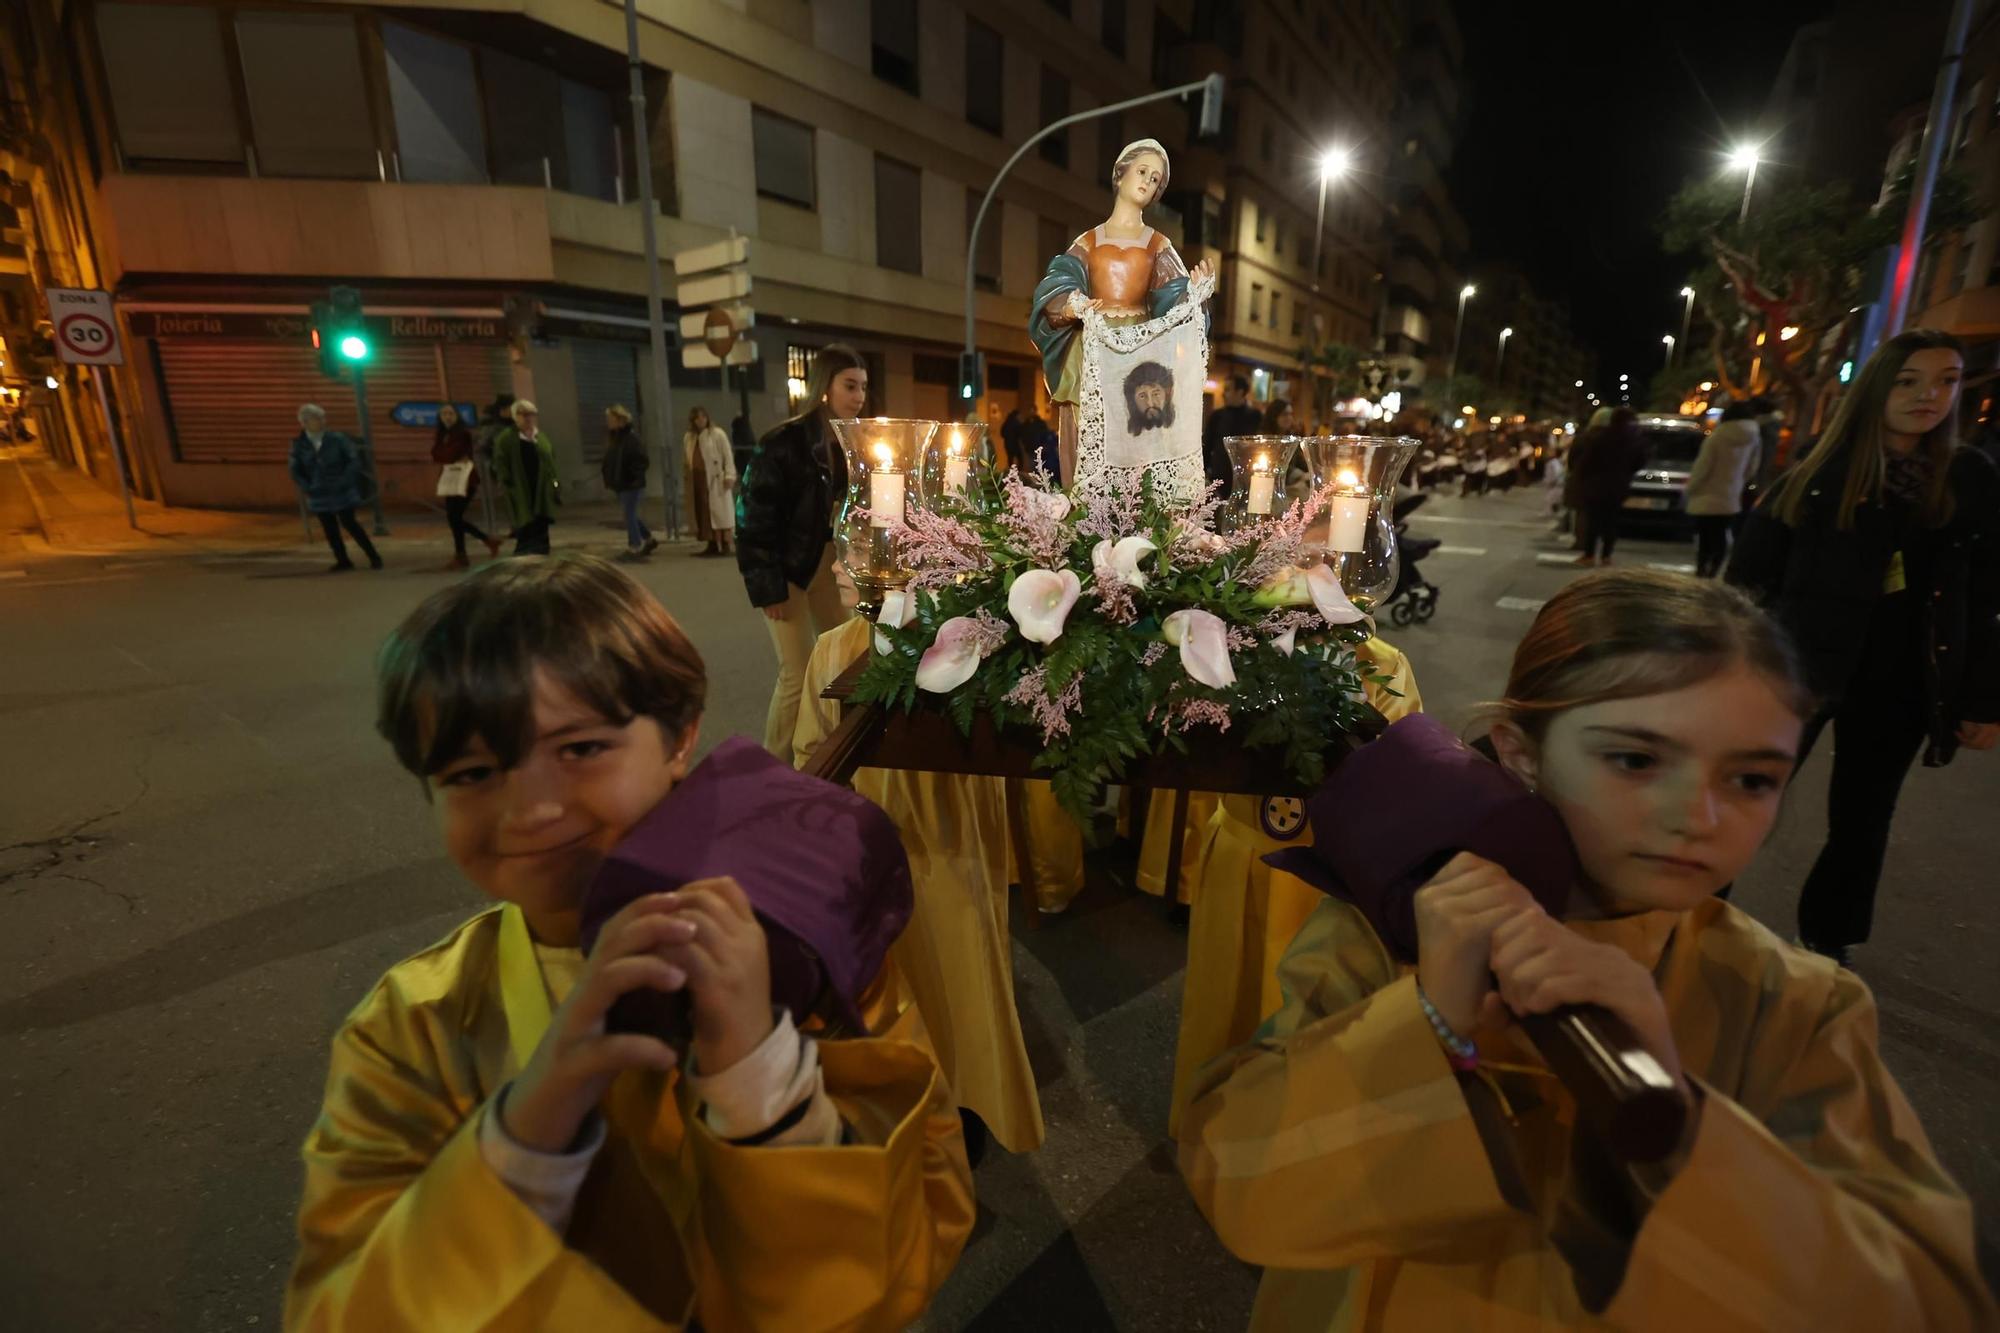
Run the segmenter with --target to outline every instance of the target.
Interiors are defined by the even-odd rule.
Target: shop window
[[[93,13],[121,149],[129,164],[240,164],[244,160],[242,131],[237,119],[221,27],[216,11],[210,7],[102,2]]]
[[[871,68],[875,77],[914,95],[919,94],[918,17],[916,0],[871,0]]]
[[[998,32],[976,19],[968,18],[966,22],[966,60],[965,77],[966,117],[971,124],[997,135],[1003,132],[1003,78],[1004,44]]]
[[[370,113],[357,30],[352,15],[290,12],[243,12],[235,21],[258,173],[265,175],[372,179],[382,172]],[[301,88],[311,88],[311,97],[300,96]]]
[[[385,23],[381,27],[401,178],[410,182],[483,183],[487,180],[485,134],[471,49],[399,24]]]
[[[875,159],[877,262],[881,267],[912,274],[922,274],[921,172],[916,168],[877,154]]]
[[[757,192],[761,194],[810,209],[816,207],[813,130],[807,126],[759,108],[753,108],[753,150]]]

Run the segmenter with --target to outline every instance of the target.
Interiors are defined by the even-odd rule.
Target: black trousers
[[[367,534],[357,521],[355,508],[350,507],[337,511],[319,512],[317,516],[321,523],[330,548],[338,565],[346,566],[352,564],[341,535],[342,527],[353,538],[373,566],[380,566],[381,561]]]
[[[553,521],[545,517],[538,517],[515,529],[512,534],[515,540],[514,555],[546,555],[550,553],[549,530]]]
[[[1901,787],[1927,736],[1926,709],[1919,682],[1913,678],[1892,682],[1856,681],[1843,702],[1813,718],[1802,737],[1801,764],[1823,731],[1831,726],[1835,746],[1828,801],[1828,838],[1801,891],[1797,917],[1800,938],[1822,948],[1860,944],[1869,938],[1875,897],[1886,855],[1891,825]]]
[[[1698,577],[1708,578],[1719,575],[1728,558],[1731,532],[1736,520],[1734,515],[1702,515],[1695,518],[1697,545],[1696,573]]]
[[[1623,501],[1615,501],[1607,504],[1601,503],[1588,505],[1579,511],[1579,530],[1584,554],[1610,559],[1615,546]]]
[[[445,511],[452,535],[456,555],[463,558],[466,554],[466,539],[468,535],[483,543],[489,540],[486,534],[465,518],[471,497],[454,496],[445,498]]]

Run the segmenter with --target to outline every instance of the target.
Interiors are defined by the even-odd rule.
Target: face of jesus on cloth
[[[1132,435],[1172,426],[1174,419],[1172,372],[1158,362],[1142,362],[1128,373],[1124,385],[1128,411],[1128,430]]]

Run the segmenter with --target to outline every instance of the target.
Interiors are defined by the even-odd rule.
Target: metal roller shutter
[[[282,461],[295,433],[297,408],[310,401],[324,407],[331,429],[358,433],[353,387],[320,375],[315,354],[308,346],[274,342],[234,343],[164,339],[155,342],[177,458],[190,462]],[[429,431],[394,426],[388,415],[399,401],[437,399],[441,392],[435,344],[382,346],[368,372],[368,392],[378,457],[385,461],[426,460],[431,442]]]
[[[578,408],[577,438],[586,461],[594,465],[601,461],[606,447],[605,409],[620,404],[637,414],[639,410],[638,395],[637,355],[640,349],[631,343],[572,338],[570,344]]]
[[[501,346],[465,343],[445,343],[442,349],[446,385],[450,400],[459,404],[471,403],[482,413],[501,393],[512,393],[512,373],[507,349]]]

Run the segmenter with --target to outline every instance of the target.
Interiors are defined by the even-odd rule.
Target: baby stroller
[[[1390,623],[1400,627],[1429,621],[1435,612],[1440,590],[1421,575],[1419,563],[1440,545],[1439,539],[1415,538],[1407,535],[1407,518],[1416,510],[1424,505],[1429,497],[1423,494],[1413,494],[1397,500],[1392,508],[1392,519],[1398,539],[1399,562],[1395,587],[1378,611],[1378,616],[1385,610]]]

